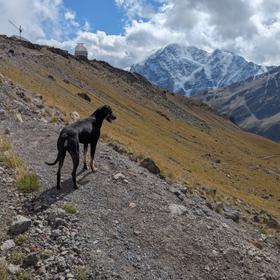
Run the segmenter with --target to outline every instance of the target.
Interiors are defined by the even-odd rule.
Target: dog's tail
[[[51,163],[45,161],[45,165],[46,164],[50,166],[56,165],[59,160],[59,153],[55,161]]]
[[[58,152],[57,157],[54,162],[50,163],[45,161],[45,165],[46,164],[50,166],[56,165],[61,157],[62,157],[62,155],[66,153],[66,139],[62,138],[60,138],[59,140],[58,138],[57,149],[58,147]]]

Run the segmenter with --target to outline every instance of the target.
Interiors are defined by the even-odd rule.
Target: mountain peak
[[[132,66],[130,71],[139,73],[153,83],[168,90],[185,95],[192,95],[210,89],[226,86],[246,79],[253,76],[267,72],[268,68],[246,61],[246,59],[228,50],[220,49],[215,49],[211,54],[194,46],[183,46],[176,43],[172,43],[157,51],[152,55],[146,58],[144,62]]]

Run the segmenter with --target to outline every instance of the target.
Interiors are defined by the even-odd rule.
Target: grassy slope
[[[262,157],[280,153],[280,145],[266,139],[240,131],[234,125],[204,108],[192,104],[186,99],[174,96],[154,88],[132,79],[122,72],[116,71],[101,63],[93,62],[92,66],[86,63],[81,63],[72,58],[66,59],[45,49],[39,51],[28,49],[16,45],[7,46],[7,40],[1,39],[7,49],[0,49],[0,69],[1,73],[32,92],[43,96],[47,105],[57,107],[66,113],[77,111],[83,116],[87,116],[101,104],[108,104],[112,106],[118,117],[117,121],[111,125],[105,124],[103,134],[119,142],[138,155],[152,157],[158,164],[165,174],[172,179],[186,181],[192,186],[206,185],[218,189],[223,195],[235,197],[247,202],[258,208],[264,209],[280,218],[280,209],[279,205],[280,193],[280,157],[275,157],[264,161]],[[77,96],[77,92],[88,92],[92,99],[91,105]],[[10,46],[15,50],[15,56],[6,56]],[[176,108],[183,110],[186,114],[175,115]],[[173,112],[164,105],[170,104],[175,108]],[[271,194],[272,198],[268,199],[261,198],[265,194]],[[48,75],[52,75],[56,81],[48,80]],[[170,120],[159,114],[158,112],[165,114]],[[69,80],[69,84],[63,82],[65,78]],[[158,99],[153,97],[156,95],[163,95]],[[221,162],[215,163],[218,158]]]

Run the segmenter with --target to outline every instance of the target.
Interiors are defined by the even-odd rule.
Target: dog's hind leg
[[[76,140],[70,140],[68,144],[68,150],[71,156],[73,162],[73,166],[72,175],[73,185],[74,189],[78,189],[78,186],[76,180],[76,173],[79,163],[79,144],[78,139]]]
[[[65,149],[62,153],[60,158],[59,159],[59,164],[57,174],[57,189],[59,190],[61,189],[60,185],[61,179],[61,171],[64,161],[66,155],[66,151]]]
[[[83,169],[86,170],[88,169],[87,164],[87,155],[88,147],[88,143],[86,143],[85,145],[84,143],[84,148],[83,161],[84,165]]]
[[[95,165],[94,161],[94,157],[96,149],[97,142],[93,142],[95,143],[91,143],[91,156],[90,165],[92,172],[96,172],[97,171],[97,167]]]

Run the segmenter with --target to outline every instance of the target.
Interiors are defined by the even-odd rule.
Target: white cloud
[[[76,14],[75,12],[70,10],[66,10],[65,14],[64,12],[64,17],[66,21],[68,21],[71,25],[75,27],[79,27],[79,24],[76,20]]]
[[[64,7],[63,0],[16,0],[10,1],[0,0],[0,33],[13,34],[17,31],[8,23],[8,19],[12,19],[23,26],[30,38],[34,41],[45,43],[72,50],[77,42],[84,42],[88,49],[90,57],[105,60],[117,67],[126,68],[137,61],[141,60],[153,51],[170,43],[175,42],[186,45],[193,45],[210,51],[216,48],[223,48],[236,52],[257,63],[270,64],[280,64],[280,0],[159,0],[115,0],[116,5],[120,8],[125,10],[127,15],[123,35],[117,35],[106,34],[102,31],[90,32],[91,27],[89,22],[78,23],[75,12]]]

